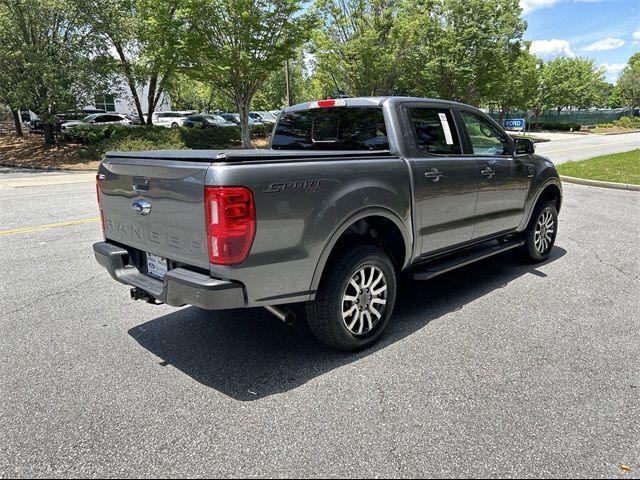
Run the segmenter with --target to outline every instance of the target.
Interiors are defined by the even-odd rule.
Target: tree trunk
[[[500,109],[499,118],[499,122],[497,122],[501,125],[507,114],[507,108],[506,106],[502,106]]]
[[[43,125],[44,136],[45,144],[50,145],[56,144],[55,143],[54,128],[54,124],[44,122]]]
[[[171,74],[171,70],[167,70],[158,82],[158,72],[154,73],[151,78],[150,83],[148,99],[149,104],[148,113],[148,118],[151,119],[149,123],[153,122],[152,121],[152,116],[156,109],[164,90],[169,77]]]
[[[249,123],[248,119],[249,107],[249,102],[245,96],[236,96],[236,104],[240,118],[241,126],[241,132],[242,144],[243,148],[251,148],[251,144]]]
[[[152,116],[154,112],[157,100],[156,99],[156,90],[158,82],[158,76],[157,72],[153,72],[149,79],[148,94],[147,98],[148,104],[147,123],[151,125],[153,124]]]
[[[143,113],[140,100],[133,77],[133,72],[130,64],[126,57],[126,56],[122,47],[119,43],[113,42],[116,50],[119,56],[120,60],[124,67],[125,75],[130,90],[132,95],[141,124],[146,124]]]
[[[13,108],[12,112],[16,131],[16,134],[19,138],[23,136],[22,125],[20,114],[18,110]]]

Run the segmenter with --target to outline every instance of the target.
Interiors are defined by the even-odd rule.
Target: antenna
[[[334,82],[336,89],[337,94],[337,98],[348,98],[349,96],[348,94],[339,88],[338,84],[332,72],[330,72],[330,74]]]

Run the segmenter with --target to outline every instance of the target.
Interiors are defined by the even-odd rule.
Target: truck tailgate
[[[105,224],[105,235],[107,239],[183,264],[209,269],[209,264],[203,199],[206,174],[211,162],[195,161],[176,162],[171,160],[118,157],[113,158],[107,157],[99,169],[101,201]],[[148,213],[138,212],[133,204],[140,200],[147,202],[150,207]]]

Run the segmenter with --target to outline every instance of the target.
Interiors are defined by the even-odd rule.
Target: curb
[[[573,177],[565,176],[560,175],[560,179],[564,182],[596,187],[632,191],[640,191],[640,185],[627,184],[594,180],[591,180]]]
[[[91,173],[94,171],[92,170],[66,169],[57,167],[37,166],[30,166],[13,164],[0,161],[0,167],[12,168],[30,170],[34,170],[46,172],[59,172],[82,173]]]

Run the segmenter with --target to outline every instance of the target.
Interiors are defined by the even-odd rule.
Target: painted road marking
[[[624,142],[620,142],[599,144],[593,144],[585,146],[560,149],[554,150],[542,151],[542,148],[540,152],[545,154],[576,150],[586,149],[590,149],[602,147],[611,147],[622,144],[638,142],[640,148],[640,140],[636,139]]]
[[[6,236],[16,234],[27,233],[51,229],[85,224],[96,223],[100,221],[100,217],[92,217],[92,218],[49,224],[42,225],[30,227],[26,227],[8,230],[0,230],[0,236]]]

